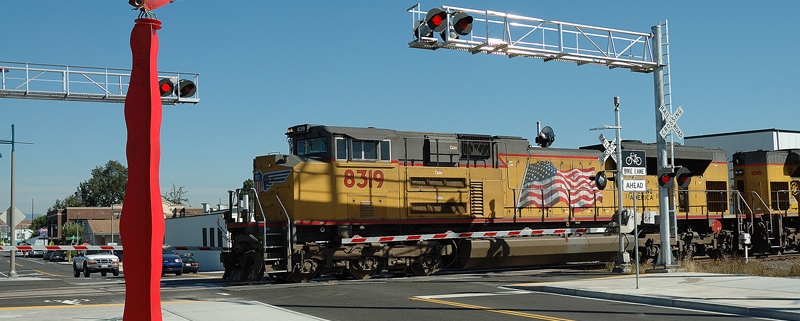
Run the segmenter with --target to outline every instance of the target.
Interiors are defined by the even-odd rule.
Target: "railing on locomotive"
[[[784,216],[792,214],[800,216],[800,207],[795,203],[791,203],[789,198],[799,191],[790,190],[773,191],[776,201],[766,202],[761,195],[751,191],[752,197],[750,201],[737,190],[684,190],[676,189],[679,198],[675,208],[679,219],[685,219],[691,216],[704,215],[728,217],[741,216],[749,217],[754,208],[767,208],[767,214],[772,214],[772,210],[780,210]],[[559,205],[551,206],[536,207],[541,210],[566,210],[572,214],[574,209],[593,209],[597,212],[608,209],[616,212],[617,207],[611,201],[611,205],[595,205],[588,207],[574,207],[559,201]],[[648,202],[641,196],[636,201],[637,212],[652,211],[659,211],[659,206],[657,202]],[[513,207],[517,210],[536,206],[518,207],[516,203],[521,192],[530,189],[522,188],[511,188],[515,202]],[[564,191],[566,195],[572,195],[571,192],[584,190],[592,192],[596,196],[599,190],[595,189],[560,189],[554,189]],[[648,190],[644,192],[638,194],[657,193],[657,190]],[[553,188],[549,191],[538,190],[543,196],[545,192],[552,192]],[[612,188],[604,192],[614,191]]]

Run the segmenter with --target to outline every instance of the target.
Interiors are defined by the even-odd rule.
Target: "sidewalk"
[[[323,319],[258,302],[233,300],[231,301],[188,301],[162,302],[162,316],[164,321],[197,320],[229,320],[234,313],[237,319],[246,320],[275,320],[298,321],[326,321]],[[75,305],[53,306],[9,308],[0,308],[0,319],[17,319],[21,320],[48,319],[94,321],[122,320],[124,309],[124,304],[103,304],[101,305]]]
[[[668,273],[639,274],[639,286],[637,290],[635,275],[627,275],[562,282],[518,284],[508,287],[526,290],[612,300],[734,314],[752,317],[758,317],[787,320],[800,320],[800,279],[686,272],[672,272]]]

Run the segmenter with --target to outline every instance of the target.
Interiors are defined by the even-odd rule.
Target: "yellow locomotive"
[[[617,195],[612,173],[608,187],[597,179],[616,167],[613,161],[601,162],[602,145],[575,149],[547,148],[553,137],[537,137],[538,147],[520,137],[449,133],[400,131],[387,129],[326,126],[305,124],[287,128],[290,153],[259,156],[254,159],[253,178],[256,203],[252,217],[225,217],[233,242],[230,252],[222,252],[226,280],[253,280],[268,276],[294,282],[304,282],[319,275],[367,278],[385,270],[395,274],[428,275],[447,268],[463,269],[614,260],[620,250],[618,230],[629,234],[635,218],[625,216],[623,226],[616,225]],[[687,168],[693,177],[676,188],[676,213],[670,214],[680,221],[674,248],[690,255],[719,253],[720,249],[738,247],[734,237],[743,226],[731,225],[742,217],[732,211],[726,156],[724,150],[674,146],[674,165]],[[643,257],[652,258],[658,253],[658,229],[654,224],[658,209],[655,156],[640,160],[646,167],[647,192],[624,194],[623,207],[637,206],[636,222],[641,222],[642,233],[624,244],[624,248],[631,251],[634,238],[641,245]],[[656,155],[655,145],[623,140],[624,150],[643,150],[648,155]]]

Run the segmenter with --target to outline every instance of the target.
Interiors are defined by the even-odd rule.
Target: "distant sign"
[[[48,229],[43,227],[38,229],[38,236],[45,238],[48,237]]]
[[[18,225],[24,220],[25,216],[20,210],[15,208],[13,213],[13,217],[14,223],[12,226],[16,227]],[[0,214],[0,220],[9,225],[11,225],[12,224],[8,224],[9,220],[8,215],[10,211],[10,208]]]

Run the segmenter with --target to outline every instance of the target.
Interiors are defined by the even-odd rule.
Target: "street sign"
[[[15,208],[13,212],[13,221],[14,219],[13,226],[15,227],[21,223],[25,218],[25,214],[22,213],[19,209]],[[9,223],[9,214],[11,209],[9,208],[1,214],[0,215],[0,220],[8,225],[12,225],[10,224]]]
[[[626,179],[624,180],[623,181],[623,191],[628,192],[645,192],[646,190],[646,180]]]
[[[616,144],[615,139],[610,142],[605,138],[603,134],[599,134],[599,139],[605,149],[603,153],[599,158],[600,163],[603,164],[608,157],[611,157],[617,163],[616,154]]]
[[[658,108],[662,115],[662,119],[665,120],[665,124],[659,132],[659,133],[662,138],[666,138],[670,131],[674,131],[680,139],[683,139],[683,134],[677,123],[678,118],[682,115],[683,111],[682,107],[678,107],[674,114],[670,114],[670,112],[666,110],[666,107],[662,105]]]
[[[642,176],[646,175],[646,160],[644,151],[633,151],[625,150],[621,153],[624,158],[622,164],[622,174],[625,176]]]

